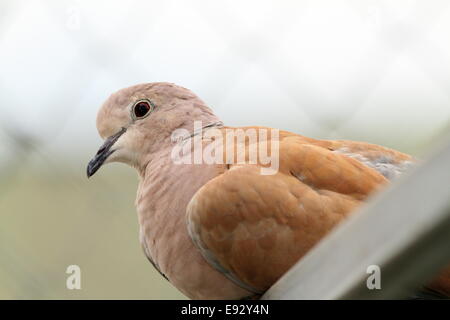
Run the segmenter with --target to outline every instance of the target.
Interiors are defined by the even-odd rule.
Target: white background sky
[[[447,0],[415,1],[260,1],[37,1],[0,1],[0,159],[7,159],[14,145],[11,135],[25,134],[34,138],[36,147],[45,154],[74,155],[81,159],[90,157],[101,143],[95,128],[96,111],[109,94],[123,87],[143,82],[168,81],[188,87],[204,99],[228,125],[265,125],[285,129],[313,137],[358,139],[413,150],[448,124],[450,117],[450,6]]]

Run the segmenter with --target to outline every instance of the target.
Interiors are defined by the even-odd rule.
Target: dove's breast
[[[188,297],[196,299],[231,299],[248,296],[250,294],[234,284],[208,264],[194,245],[188,234],[186,224],[186,207],[194,194],[200,187],[220,173],[219,167],[212,165],[175,165],[170,158],[170,153],[165,152],[158,155],[159,161],[154,161],[148,165],[145,177],[140,183],[136,200],[140,229],[140,239],[145,253],[157,269],[168,278],[170,282]]]

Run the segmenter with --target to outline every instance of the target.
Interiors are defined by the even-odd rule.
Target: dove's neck
[[[194,108],[184,108],[183,106],[179,106],[170,113],[170,118],[165,120],[173,125],[169,126],[174,129],[169,129],[169,127],[161,128],[162,134],[158,137],[152,137],[152,146],[146,154],[141,160],[139,164],[136,168],[143,179],[149,166],[153,162],[159,162],[161,159],[161,154],[170,154],[180,141],[199,134],[205,130],[214,127],[222,127],[223,124],[219,118],[203,103],[197,102],[199,103],[194,104]]]
[[[195,102],[191,106],[177,106],[177,118],[178,124],[175,130],[171,131],[169,142],[173,144],[172,139],[175,135],[179,134],[183,134],[189,136],[196,134],[203,129],[208,128],[212,126],[223,126],[221,120],[214,114],[210,108],[205,105],[202,101],[199,100]]]

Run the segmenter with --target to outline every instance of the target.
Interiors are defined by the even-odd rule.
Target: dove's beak
[[[105,162],[111,154],[117,150],[111,149],[118,139],[126,132],[126,128],[122,128],[119,132],[113,135],[106,139],[104,143],[100,148],[95,156],[89,163],[87,167],[87,174],[88,178],[95,174]]]

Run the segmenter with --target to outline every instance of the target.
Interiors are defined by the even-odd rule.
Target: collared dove
[[[104,163],[123,162],[137,169],[140,179],[136,201],[140,230],[140,239],[144,252],[156,269],[187,297],[195,299],[236,299],[256,297],[267,289],[337,224],[352,212],[373,192],[381,187],[390,179],[403,172],[414,161],[409,155],[373,144],[341,140],[318,140],[285,131],[262,127],[233,128],[224,126],[204,102],[189,90],[170,83],[148,83],[125,88],[111,95],[98,112],[97,129],[105,142],[88,166],[87,173],[90,178]],[[450,294],[450,271],[434,282],[434,288],[444,294]],[[256,133],[256,141],[247,135],[238,143],[236,139],[218,141],[220,137],[236,131]],[[252,155],[263,149],[278,163],[274,166],[258,157],[252,161]],[[216,161],[201,158],[211,145],[209,153]],[[197,147],[202,148],[198,157]]]

